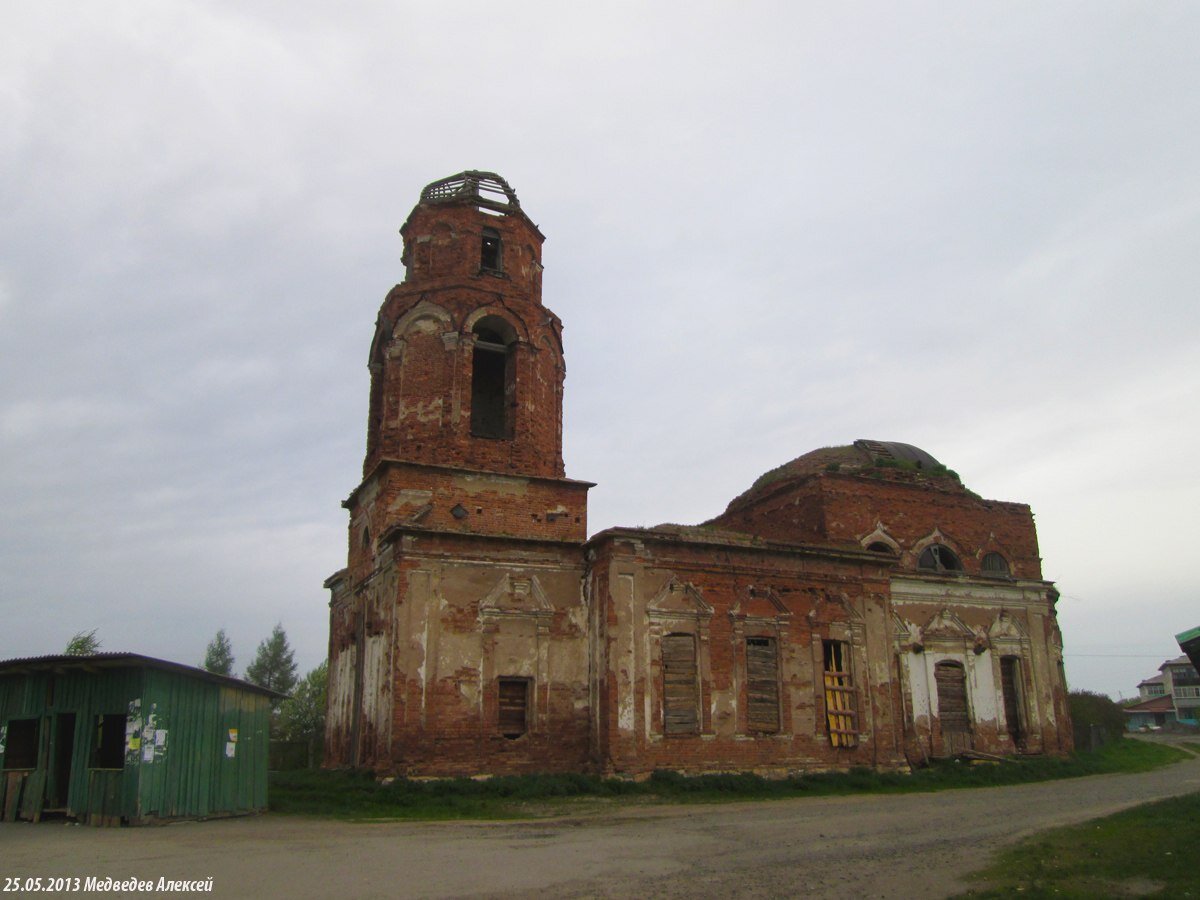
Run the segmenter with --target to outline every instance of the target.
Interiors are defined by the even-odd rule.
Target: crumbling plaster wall
[[[587,652],[587,613],[582,594],[583,563],[577,547],[546,545],[494,545],[489,542],[458,543],[451,536],[410,534],[401,538],[395,607],[400,624],[394,658],[391,756],[376,769],[401,774],[434,775],[544,771],[577,771],[587,768],[589,714]],[[498,729],[497,685],[500,678],[529,679],[528,732],[514,739],[503,736]]]
[[[622,534],[592,539],[591,591],[597,608],[592,620],[600,629],[593,642],[593,693],[598,703],[595,755],[610,771],[635,774],[662,768],[685,770],[755,770],[769,773],[862,765],[903,766],[896,699],[892,689],[890,615],[883,567],[813,554],[770,553]],[[661,639],[668,634],[691,634],[696,638],[700,716],[696,734],[664,733]],[[833,748],[826,730],[822,640],[841,640],[850,644],[858,696],[858,747]],[[777,733],[758,733],[748,728],[746,682],[746,637],[773,637],[778,647],[780,720]]]
[[[954,575],[898,576],[892,582],[892,600],[896,618],[896,648],[910,741],[910,753],[917,758],[942,755],[945,751],[939,727],[938,695],[933,673],[938,662],[957,661],[965,670],[973,749],[997,754],[1053,752],[1069,749],[1069,727],[1064,728],[1065,687],[1061,679],[1061,643],[1055,623],[1051,590],[1042,582],[1000,582]],[[1006,656],[1019,660],[1018,688],[1021,746],[1015,746],[1010,736],[1002,692],[1001,661]]]

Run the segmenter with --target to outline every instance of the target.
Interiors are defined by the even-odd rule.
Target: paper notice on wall
[[[152,762],[154,758],[154,744],[148,742],[143,745],[142,752],[142,762]]]
[[[231,759],[235,758],[237,744],[233,740],[225,743],[225,753],[226,757]]]
[[[141,738],[137,735],[131,735],[128,740],[128,747],[130,751],[135,753],[140,750],[141,744]]]
[[[228,731],[228,741],[236,743],[238,739],[238,728],[229,728]]]
[[[167,730],[163,729],[159,729],[155,731],[155,745],[158,747],[165,747],[167,735]]]

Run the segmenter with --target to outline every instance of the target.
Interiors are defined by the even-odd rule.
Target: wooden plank
[[[3,811],[3,822],[15,822],[19,808],[22,790],[26,777],[25,771],[7,773],[6,782],[5,801]]]
[[[28,821],[35,823],[39,821],[43,807],[46,773],[46,769],[38,769],[30,773],[26,779],[20,809],[20,817]]]

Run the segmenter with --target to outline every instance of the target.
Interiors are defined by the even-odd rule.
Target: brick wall
[[[1015,578],[1041,579],[1041,567],[1032,513],[1026,504],[982,500],[950,478],[930,478],[912,473],[877,470],[877,475],[825,473],[803,476],[752,496],[713,521],[716,525],[779,540],[796,541],[817,540],[859,544],[879,528],[901,548],[900,568],[915,571],[920,550],[932,539],[954,548],[967,574],[980,574],[982,557],[989,552],[999,552],[1009,563]]]

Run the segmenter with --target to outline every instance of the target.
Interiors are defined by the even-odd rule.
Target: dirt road
[[[0,824],[0,876],[88,876],[151,879],[213,879],[216,897],[510,897],[540,894],[557,897],[940,897],[964,889],[960,877],[984,864],[993,850],[1029,832],[1099,816],[1149,800],[1200,790],[1200,757],[1159,771],[1137,775],[1113,775],[1013,787],[885,797],[819,798],[701,807],[623,808],[615,814],[541,823],[355,824],[271,816],[136,829],[96,829],[58,824]]]

